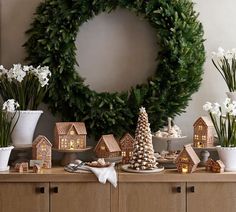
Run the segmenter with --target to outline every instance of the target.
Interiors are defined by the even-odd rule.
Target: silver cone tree
[[[134,150],[132,158],[131,157],[129,168],[135,169],[138,170],[150,170],[156,168],[157,166],[156,157],[155,159],[152,141],[152,137],[150,127],[150,125],[148,121],[148,115],[144,107],[141,107],[138,119],[137,128],[136,127],[135,137]]]

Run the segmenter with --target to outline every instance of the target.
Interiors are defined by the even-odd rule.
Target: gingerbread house
[[[225,166],[224,163],[220,160],[216,160],[218,161],[214,161],[214,163],[212,165],[212,172],[219,173],[225,172],[224,171]]]
[[[85,149],[86,147],[86,137],[87,133],[85,125],[83,122],[57,122],[55,128],[55,140],[54,144],[55,148],[63,150],[68,150]]]
[[[175,161],[177,168],[178,172],[183,173],[191,173],[195,171],[200,160],[199,158],[193,149],[191,145],[192,144],[187,144],[189,145],[185,145],[183,150],[182,150],[178,156]]]
[[[214,145],[214,126],[210,118],[205,116],[201,116],[203,117],[198,118],[194,124],[193,127],[194,127],[193,142],[194,147],[202,148],[211,147]]]
[[[28,162],[22,162],[20,163],[16,163],[14,169],[15,167],[15,171],[20,173],[27,172],[28,172],[28,168],[29,170],[28,166]]]
[[[210,158],[206,161],[205,166],[206,171],[212,171],[212,167],[214,163],[214,160]]]
[[[48,139],[45,136],[39,135],[34,141],[32,145],[32,159],[37,160],[42,160],[43,162],[43,168],[51,168],[51,154],[52,156],[51,149],[52,145]]]
[[[41,168],[40,165],[36,164],[34,164],[33,168],[33,172],[36,173],[40,173],[41,172]]]
[[[94,150],[97,157],[100,158],[104,158],[119,157],[121,153],[121,150],[116,140],[112,134],[108,134],[110,135],[102,135],[102,136],[98,142]]]
[[[23,167],[22,163],[16,163],[14,168],[16,172],[23,173]]]
[[[125,164],[129,163],[129,162],[133,155],[134,145],[134,141],[135,141],[133,137],[128,133],[126,133],[120,140],[120,146],[122,159],[122,163]]]

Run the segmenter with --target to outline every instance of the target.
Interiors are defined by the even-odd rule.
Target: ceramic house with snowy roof
[[[125,164],[129,163],[129,162],[133,155],[134,145],[135,140],[134,139],[129,133],[126,133],[120,140],[121,155],[122,157],[122,163]]]
[[[116,140],[112,134],[108,134],[110,135],[102,135],[102,136],[98,142],[94,150],[97,157],[100,158],[106,158],[119,157],[121,153],[121,150]]]
[[[183,150],[182,150],[178,156],[175,161],[177,168],[178,172],[183,173],[191,173],[195,171],[200,160],[199,158],[193,149],[191,145],[192,144],[187,144],[189,145],[185,145]]]
[[[62,150],[73,150],[82,149],[86,148],[86,137],[87,133],[85,125],[83,122],[57,122],[55,128],[55,139],[54,144],[55,148]]]
[[[210,118],[205,116],[202,116],[197,119],[193,126],[194,127],[193,140],[193,146],[195,147],[202,148],[213,147],[214,143],[214,126]]]

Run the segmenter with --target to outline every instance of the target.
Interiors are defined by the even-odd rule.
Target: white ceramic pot
[[[232,101],[236,101],[236,92],[226,92],[228,99],[229,97]]]
[[[232,172],[236,171],[236,147],[225,147],[217,146],[216,148],[219,155],[220,160],[224,163],[225,167],[225,171],[228,172]]]
[[[35,129],[38,122],[39,118],[43,112],[44,111],[38,110],[28,110],[24,111],[17,111],[14,117],[12,124],[13,127],[17,120],[18,119],[18,120],[17,124],[16,124],[11,136],[13,145],[16,147],[24,147],[32,145],[33,138]]]
[[[14,147],[12,146],[8,146],[10,147],[4,147],[0,148],[0,171],[5,171],[9,170],[9,168],[8,164],[11,151]]]

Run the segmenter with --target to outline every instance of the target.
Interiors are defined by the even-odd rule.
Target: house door
[[[70,140],[70,149],[76,149],[76,142],[74,140]]]

